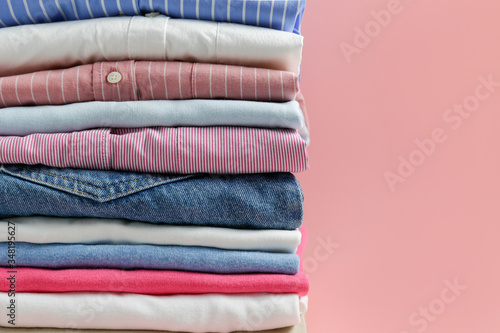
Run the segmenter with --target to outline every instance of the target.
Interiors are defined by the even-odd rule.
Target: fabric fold
[[[60,169],[41,166],[3,165],[0,170],[0,217],[43,215],[47,216],[117,218],[137,221],[183,225],[191,225],[254,229],[279,229],[292,230],[301,227],[303,215],[303,194],[299,183],[292,174],[284,173],[238,175],[173,175],[75,169]]]
[[[46,327],[96,329],[163,330],[197,332],[223,332],[273,329],[300,324],[301,317],[307,310],[307,297],[290,294],[262,294],[228,295],[211,294],[207,295],[194,295],[156,296],[129,294],[83,293],[49,294],[17,293],[16,302],[23,314],[16,317],[16,327]],[[11,303],[7,293],[0,293],[0,307],[7,308]],[[0,326],[8,326],[9,316],[1,316]]]
[[[296,34],[264,28],[228,23],[175,19],[160,15],[155,17],[134,16],[130,17],[110,17],[87,20],[12,27],[8,29],[0,29],[0,55],[2,62],[0,69],[0,76],[7,76],[60,68],[64,68],[101,61],[122,61],[127,60],[150,61],[181,61],[222,64],[263,68],[286,71],[299,75],[303,38]]]
[[[0,239],[7,239],[9,226],[15,225],[18,231],[15,241],[39,244],[55,243],[68,244],[113,244],[130,245],[134,244],[153,245],[171,245],[209,247],[230,250],[236,250],[287,253],[295,253],[301,240],[301,232],[297,230],[259,230],[186,226],[179,226],[163,224],[156,224],[113,219],[83,218],[64,218],[37,216],[30,216],[26,217],[13,217],[0,220]]]
[[[141,101],[119,102],[89,102],[52,106],[35,106],[11,107],[0,109],[0,135],[24,136],[36,133],[56,133],[71,132],[105,127],[124,128],[196,126],[204,127],[223,126],[237,126],[242,127],[296,129],[302,138],[308,143],[308,130],[305,125],[304,116],[298,102],[273,103],[246,101],[224,100],[181,100],[177,101]]]
[[[64,168],[75,168],[105,170],[118,170],[161,173],[214,173],[237,174],[281,172],[301,172],[308,169],[308,159],[306,151],[306,143],[296,130],[282,129],[265,129],[242,127],[156,127],[135,129],[105,128],[69,133],[34,134],[23,137],[11,136],[0,137],[0,163],[9,164],[42,164],[53,167]]]
[[[137,245],[109,245],[105,244],[93,245],[69,244],[36,244],[21,242],[16,242],[16,267],[54,268],[98,268],[176,270],[214,273],[223,274],[252,273],[263,273],[296,274],[299,268],[299,257],[295,254],[261,252],[257,251],[246,251],[226,250],[204,247],[180,246]],[[0,245],[0,253],[8,253],[8,243],[3,241]],[[7,255],[0,258],[0,266],[8,267],[9,263]]]
[[[273,102],[294,101],[299,91],[298,76],[290,72],[248,67],[171,61],[132,61],[100,62],[63,69],[43,71],[0,78],[0,107],[12,107],[26,105],[57,105],[95,101],[171,100],[194,99],[228,99]],[[111,73],[120,73],[119,82],[107,78]]]
[[[307,295],[309,288],[309,283],[306,275],[302,272],[293,275],[281,274],[216,274],[166,270],[129,270],[107,269],[49,269],[16,267],[16,292],[23,293],[27,292],[48,293],[75,292],[107,292],[130,293],[153,295],[218,293],[223,294],[250,293],[291,293],[303,296]],[[3,278],[0,282],[0,291],[8,292],[10,288],[10,281]],[[8,277],[9,268],[0,268],[0,273]]]
[[[1,332],[18,333],[85,333],[145,333],[145,330],[98,330],[94,329],[90,330],[78,329],[69,329],[47,328],[10,328],[4,327],[0,330]],[[299,324],[291,326],[269,330],[265,330],[253,331],[255,333],[306,333],[306,327],[305,316],[301,314],[301,320]],[[180,332],[166,331],[162,330],[162,331],[157,330],[156,332],[169,333],[182,333]],[[248,331],[234,331],[230,333],[248,333]]]

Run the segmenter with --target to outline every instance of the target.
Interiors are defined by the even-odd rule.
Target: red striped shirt
[[[23,137],[0,137],[0,163],[11,164],[43,164],[48,166],[105,170],[122,170],[159,173],[221,173],[234,174],[280,172],[300,172],[308,169],[308,161],[305,142],[295,130],[283,129],[266,129],[239,127],[157,127],[153,128],[121,129],[106,128],[70,133],[46,134],[35,134]]]
[[[7,107],[27,105],[55,105],[93,101],[173,100],[182,99],[210,99],[214,98],[279,102],[295,100],[299,89],[298,76],[290,72],[247,67],[178,62],[120,61],[118,62],[99,62],[92,65],[84,65],[61,70],[44,71],[0,78],[0,107]],[[119,72],[123,78],[117,83],[108,82],[107,77],[110,72]]]

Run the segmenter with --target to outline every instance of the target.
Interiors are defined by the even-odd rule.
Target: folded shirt
[[[16,292],[58,293],[65,292],[112,292],[146,294],[153,295],[219,293],[223,294],[244,293],[293,293],[303,296],[308,294],[309,284],[306,274],[301,272],[294,275],[280,274],[216,274],[163,270],[129,270],[107,269],[48,269],[16,267]],[[10,288],[9,273],[10,268],[0,268],[0,272],[4,278],[0,280],[0,291],[8,292]]]
[[[142,101],[120,102],[90,102],[53,106],[38,106],[12,107],[0,109],[0,135],[12,135],[21,136],[36,133],[53,133],[70,132],[103,127],[126,128],[135,128],[161,126],[238,126],[264,128],[281,128],[296,129],[305,142],[309,143],[309,136],[304,117],[298,102],[274,103],[228,100],[183,100],[181,101]]]
[[[301,57],[303,38],[298,35],[286,32],[237,24],[178,19],[174,19],[160,15],[155,17],[145,17],[141,16],[101,18],[90,20],[19,26],[0,30],[0,58],[2,62],[0,69],[0,76],[5,76],[58,68],[63,68],[100,61],[143,60],[152,61],[160,61],[173,60],[246,66],[288,71],[298,75]]]
[[[230,22],[264,27],[291,32],[300,33],[300,28],[305,7],[305,0],[288,0],[284,1],[264,0],[255,1],[237,0],[231,0],[224,2],[209,0],[188,1],[182,0],[118,0],[84,1],[56,0],[41,0],[37,2],[24,2],[12,0],[1,0],[0,5],[4,10],[0,11],[0,27],[74,20],[79,20],[122,15],[134,16],[143,13],[159,12],[170,17],[203,20]]]
[[[281,102],[295,100],[299,87],[298,76],[290,72],[248,67],[212,64],[180,62],[170,62],[133,61],[100,62],[63,69],[37,72],[0,78],[0,108],[24,105],[56,105],[94,101],[176,100],[181,99],[230,99]]]
[[[8,328],[4,327],[0,332],[21,333],[70,333],[72,332],[77,333],[81,332],[82,333],[144,333],[144,330],[99,330],[69,329],[47,328]],[[266,330],[252,331],[258,333],[306,333],[306,327],[305,316],[301,314],[301,321],[299,324],[282,328],[274,329],[270,330]],[[161,330],[163,331],[157,331],[155,332],[172,333],[181,333],[179,332],[167,331]],[[231,333],[248,333],[248,331],[235,331]]]
[[[302,296],[307,295],[309,288],[308,278],[305,274],[301,263],[297,274],[293,275],[281,274],[216,274],[162,270],[125,270],[103,269],[44,269],[15,267],[16,275],[15,282],[17,292],[109,292],[132,293],[159,295],[176,294],[225,293],[293,293]],[[306,244],[307,230],[301,227],[304,237],[297,251],[298,257],[302,256]],[[9,292],[12,280],[6,279],[0,279],[0,291]],[[8,272],[11,268],[0,268],[0,272],[9,277]],[[24,233],[25,229],[16,224],[18,232],[16,236]]]
[[[299,269],[299,258],[296,254],[276,253],[253,251],[224,250],[205,247],[142,245],[112,245],[102,244],[94,245],[72,244],[36,244],[21,242],[16,242],[16,267],[57,268],[102,268],[125,269],[150,269],[191,271],[224,274],[255,273],[265,273],[296,274]],[[0,256],[0,266],[9,267],[9,256]],[[0,242],[0,253],[8,253],[8,242]]]
[[[17,293],[15,306],[19,307],[19,314],[15,320],[16,327],[46,327],[96,329],[163,330],[190,332],[223,332],[273,329],[299,324],[301,317],[307,310],[307,298],[292,294],[261,294],[223,295],[217,294],[195,295],[156,296],[131,294],[83,293],[51,294]],[[0,306],[5,310],[11,303],[7,293],[0,293]],[[0,326],[9,326],[9,316],[0,316]]]
[[[40,164],[61,168],[75,168],[105,170],[119,170],[161,173],[217,173],[236,174],[282,172],[301,172],[308,169],[308,159],[306,151],[306,143],[296,130],[284,129],[265,129],[242,127],[156,127],[132,129],[103,128],[71,133],[35,134],[22,137],[14,136],[0,136],[0,163],[9,164],[25,164],[29,165]]]
[[[303,194],[299,183],[292,174],[285,173],[235,175],[173,175],[75,169],[60,169],[41,166],[9,165],[1,165],[0,170],[0,217],[42,215],[48,216],[116,218],[157,223],[255,229],[281,229],[292,230],[300,227],[303,215]]]
[[[260,230],[187,226],[178,226],[163,224],[155,224],[116,219],[85,218],[30,216],[26,217],[16,217],[0,220],[0,239],[8,239],[8,226],[15,225],[19,232],[16,237],[16,241],[32,243],[95,244],[139,244],[193,246],[211,247],[221,249],[272,252],[295,253],[301,241],[301,233],[298,229],[294,230]]]

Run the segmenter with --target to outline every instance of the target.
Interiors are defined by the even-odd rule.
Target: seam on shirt
[[[177,172],[180,172],[180,139],[179,141],[180,133],[179,128],[175,128],[176,134],[176,143],[175,148],[176,146],[176,154],[175,152],[176,159],[175,164],[176,162],[176,168]]]
[[[165,21],[164,28],[164,35],[163,39],[164,47],[164,53],[165,57],[164,59],[165,61],[169,60],[167,52],[167,28],[171,17],[167,16]]]
[[[135,101],[137,101],[141,100],[140,96],[139,95],[139,91],[137,83],[137,72],[136,68],[137,62],[134,60],[132,60],[130,65],[132,78],[131,77],[132,84],[132,88],[134,96]]]
[[[55,175],[50,173],[44,172],[39,171],[24,167],[19,167],[19,168],[24,170],[33,172],[61,179],[66,180],[83,185],[91,187],[97,189],[107,189],[131,183],[150,179],[155,179],[158,177],[148,177],[130,181],[122,183],[118,183],[118,184],[105,187],[100,187],[90,184],[83,182],[70,178]],[[37,178],[24,175],[23,176],[34,180],[38,180]]]
[[[73,132],[68,137],[69,142],[68,143],[68,147],[67,147],[69,151],[66,155],[68,160],[66,161],[66,165],[68,165],[70,167],[75,167],[76,165],[75,161],[76,157],[76,155],[74,151],[74,149],[73,142],[74,144],[73,136],[76,135],[77,132]]]
[[[111,154],[108,154],[108,147],[110,139],[110,130],[109,130],[103,134],[103,139],[102,137],[103,145],[102,151],[103,157],[102,155],[103,160],[102,160],[105,165],[105,166],[107,169],[111,169]]]
[[[131,60],[130,49],[130,32],[131,28],[132,20],[134,20],[135,16],[132,16],[129,21],[127,28],[126,34],[127,38],[127,51],[128,59]]]
[[[217,22],[216,34],[215,43],[215,47],[216,63],[219,63],[218,52],[219,36],[219,32],[220,22]]]
[[[191,94],[191,99],[193,99],[195,95],[195,76],[195,64],[193,63],[191,63]]]
[[[37,182],[52,185],[69,190],[71,192],[87,195],[95,198],[104,199],[108,198],[122,194],[138,190],[145,187],[156,184],[161,183],[161,181],[158,181],[150,183],[137,187],[132,188],[125,191],[120,192],[116,193],[106,196],[103,197],[94,195],[87,192],[85,192],[77,190],[47,181],[39,180],[35,178],[32,178],[28,176],[24,176],[29,179],[36,180]]]
[[[102,79],[101,77],[102,73],[100,70],[95,71],[96,66],[101,66],[102,62],[97,62],[99,63],[95,63],[92,67],[92,79],[93,89],[94,99],[95,101],[99,101],[102,99],[98,97],[98,91],[102,89],[101,85]],[[94,73],[96,73],[98,77],[97,78],[97,82],[95,82],[94,77]]]

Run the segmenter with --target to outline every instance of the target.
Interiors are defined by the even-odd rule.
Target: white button
[[[108,82],[113,84],[116,83],[120,82],[122,78],[122,75],[118,72],[115,71],[108,74],[107,79]]]

